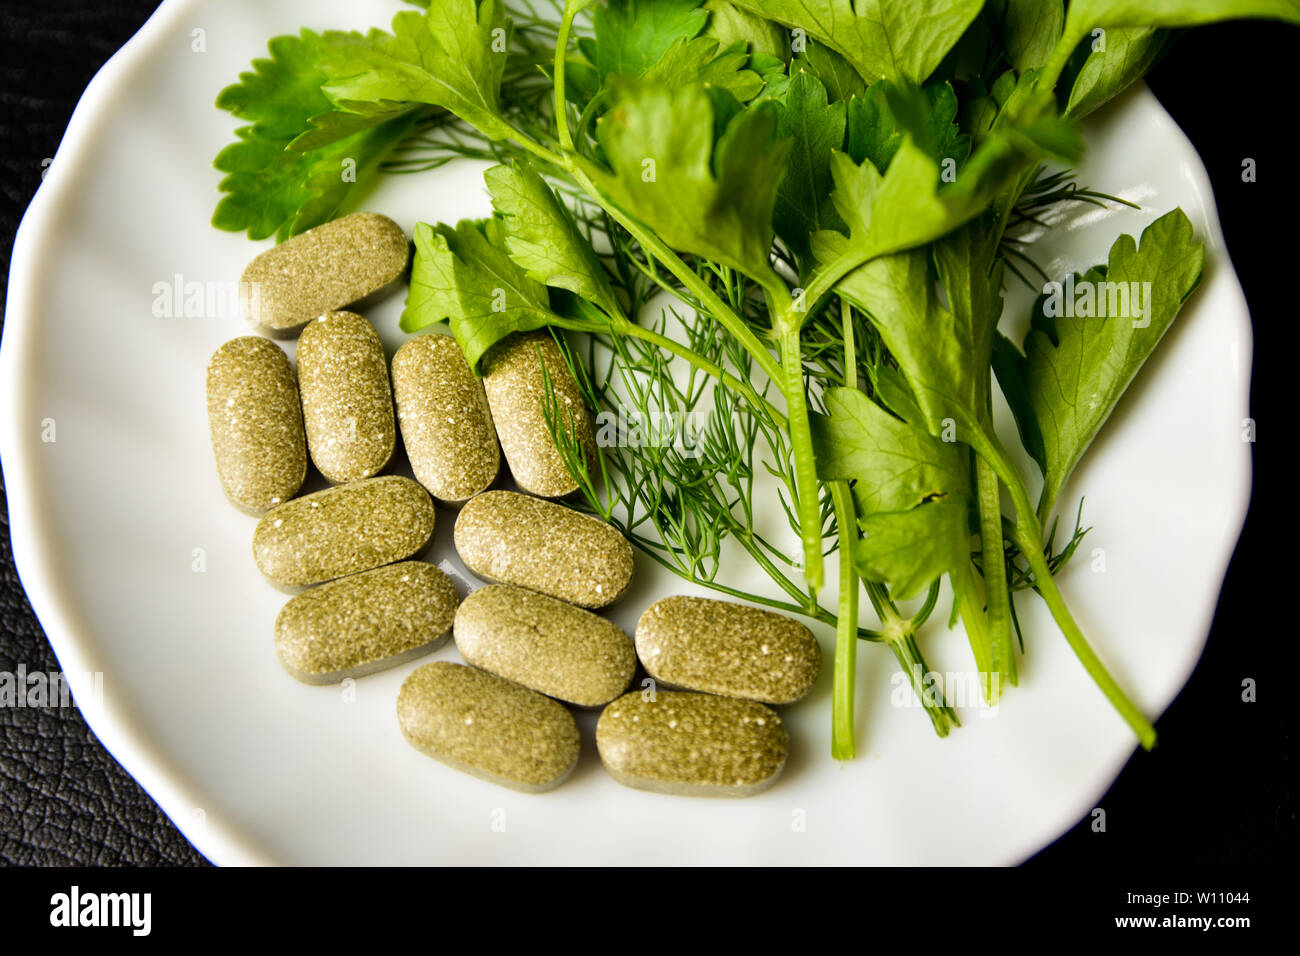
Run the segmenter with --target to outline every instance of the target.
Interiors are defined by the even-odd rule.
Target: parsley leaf
[[[831,102],[847,101],[866,92],[867,85],[854,68],[843,57],[828,46],[816,43],[806,46],[802,53],[791,60],[790,71],[792,75],[798,71],[806,71],[817,77],[825,87]]]
[[[323,90],[337,106],[355,112],[370,112],[404,103],[424,103],[443,107],[494,140],[510,136],[514,130],[499,116],[499,96],[501,80],[507,56],[509,25],[501,0],[442,0],[423,14],[411,11],[397,14],[392,23],[393,32],[330,33],[320,62],[331,78]]]
[[[1107,32],[1123,28],[1190,27],[1223,20],[1253,18],[1268,18],[1300,25],[1300,4],[1293,0],[1072,0],[1066,15],[1064,31],[1040,77],[1040,84],[1045,88],[1055,85],[1062,72],[1089,34],[1098,29]],[[1120,37],[1120,49],[1129,60],[1141,59],[1138,48],[1151,43],[1135,43],[1136,33]],[[1124,69],[1111,66],[1108,71],[1115,77],[1126,75]],[[1100,60],[1096,68],[1103,69]]]
[[[673,43],[659,60],[642,74],[647,80],[656,81],[672,87],[709,86],[728,91],[738,102],[745,102],[756,96],[764,87],[764,80],[759,74],[745,67],[750,57],[742,49],[734,48],[718,54],[719,41],[711,37],[698,37],[693,39],[680,38]]]
[[[811,37],[830,46],[848,60],[868,84],[882,78],[919,85],[935,70],[979,12],[985,0],[929,0],[923,4],[914,0],[734,0],[741,7],[792,28],[806,30]]]
[[[885,171],[902,142],[905,129],[914,133],[926,154],[940,163],[949,158],[959,165],[970,154],[971,140],[955,122],[958,110],[957,98],[950,84],[943,82],[927,83],[919,96],[902,94],[886,79],[872,85],[863,96],[854,98],[848,104],[848,139],[846,151],[857,164],[868,158],[878,170]],[[906,112],[907,120],[901,123],[895,115],[896,109]]]
[[[268,42],[270,58],[254,60],[252,68],[219,94],[216,105],[250,124],[236,130],[237,141],[221,150],[213,165],[226,175],[219,186],[224,195],[213,214],[213,226],[230,231],[246,230],[250,239],[287,238],[331,219],[410,130],[417,117],[409,112],[367,118],[350,126],[320,89],[328,76],[315,66],[328,46],[326,38],[305,29],[300,34],[277,37]],[[330,128],[335,132],[315,143],[303,139],[314,122],[317,129]]]
[[[436,322],[447,321],[470,366],[476,369],[483,354],[494,344],[514,332],[555,326],[592,331],[595,325],[588,321],[563,317],[551,311],[545,286],[528,276],[507,254],[505,228],[500,219],[481,221],[463,220],[455,228],[418,223],[415,232],[416,251],[408,295],[400,322],[402,330],[411,333]]]
[[[741,9],[729,0],[706,0],[703,7],[710,14],[705,34],[717,38],[724,48],[740,42],[751,55],[767,55],[784,60],[789,54],[789,40],[787,34],[776,24]]]
[[[1300,5],[1293,0],[1072,0],[1066,19],[1066,35],[1084,36],[1094,27],[1189,27],[1222,20],[1246,18],[1268,18],[1293,23],[1300,23]]]
[[[802,263],[810,257],[810,236],[824,229],[837,228],[841,222],[831,199],[831,154],[843,146],[845,134],[845,106],[844,102],[828,103],[826,89],[816,77],[806,72],[797,72],[791,79],[780,114],[777,134],[791,142],[786,171],[778,190],[774,216],[776,231]]]
[[[1107,31],[1105,48],[1090,52],[1072,83],[1065,115],[1081,118],[1096,110],[1148,72],[1166,49],[1172,37],[1169,31],[1155,28],[1113,28]]]
[[[770,274],[769,254],[773,237],[772,218],[778,184],[784,171],[787,144],[776,140],[776,106],[768,101],[734,113],[715,143],[715,100],[701,87],[672,88],[643,80],[621,80],[615,84],[613,106],[597,123],[597,135],[610,169],[585,159],[580,161],[586,174],[613,200],[676,249],[703,256],[756,277]],[[722,93],[716,100],[735,109],[734,100]]]
[[[553,287],[566,289],[589,300],[609,316],[621,315],[621,310],[605,271],[589,241],[579,232],[571,214],[535,169],[529,164],[517,161],[514,165],[493,167],[484,174],[493,204],[506,226],[506,247],[512,260],[523,269],[530,279]]]
[[[609,0],[608,5],[596,7],[592,15],[594,41],[583,45],[603,84],[614,75],[639,76],[662,58],[675,41],[699,36],[709,18],[708,12],[700,8],[701,0]]]
[[[967,456],[959,445],[942,441],[890,414],[859,389],[831,388],[824,393],[827,415],[812,415],[814,443],[818,459],[818,475],[823,480],[858,480],[855,496],[864,514],[906,510],[939,497],[964,495],[968,480]]]
[[[923,249],[876,258],[849,274],[837,287],[838,292],[869,315],[906,378],[929,434],[938,436],[949,430],[949,421],[957,427],[957,437],[966,442],[984,426],[989,364],[994,331],[1002,308],[1000,264],[994,265],[995,239],[989,223],[979,220],[937,242],[933,256],[950,305],[943,306],[930,273],[930,251]]]
[[[1064,3],[1060,0],[991,0],[987,9],[1000,35],[1008,59],[1017,72],[1022,73],[1040,67],[1047,61],[1063,31],[1065,16]]]
[[[1204,260],[1204,245],[1194,240],[1192,225],[1181,209],[1175,209],[1151,223],[1142,233],[1140,244],[1128,235],[1121,235],[1112,246],[1107,266],[1096,266],[1067,286],[1041,297],[1036,304],[1032,327],[1025,340],[1026,355],[1018,356],[1014,368],[1004,361],[997,370],[1005,391],[1023,391],[1028,405],[1012,406],[1022,430],[1041,434],[1044,487],[1040,515],[1048,515],[1065,483],[1130,384],[1199,282]]]
[[[827,416],[815,416],[812,423],[820,477],[824,480],[854,479],[853,494],[863,536],[854,546],[854,562],[862,576],[889,584],[896,598],[905,599],[915,595],[944,573],[963,572],[970,559],[968,454],[963,446],[943,442],[887,413],[858,389],[838,388],[826,390]]]
[[[894,597],[902,601],[915,596],[944,573],[953,575],[953,589],[960,593],[967,584],[958,574],[970,561],[968,507],[964,502],[944,498],[925,503],[905,512],[867,514],[858,521],[864,536],[855,543],[853,553],[856,568],[863,577],[888,584]]]

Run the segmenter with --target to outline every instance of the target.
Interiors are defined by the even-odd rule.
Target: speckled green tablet
[[[258,337],[241,337],[223,344],[213,355],[207,368],[206,387],[210,432],[221,486],[231,502],[245,512],[258,515],[294,496],[305,480],[307,455],[296,377],[285,353],[271,341]]]
[[[375,213],[358,212],[306,231],[257,256],[244,270],[240,287],[245,315],[253,324],[274,333],[286,333],[327,312],[341,309],[362,299],[402,277],[409,257],[409,243],[401,228],[389,218]]]
[[[588,611],[534,591],[503,585],[491,585],[472,592],[455,612],[454,632],[457,648],[468,663],[568,703],[585,707],[602,706],[626,690],[635,670],[636,657],[631,640],[615,624]]]
[[[270,581],[283,587],[305,587],[409,558],[426,547],[434,533],[435,509],[427,492],[415,481],[399,476],[385,476],[330,488],[280,505],[263,516],[253,534],[253,552],[257,566]]]
[[[562,704],[522,686],[479,669],[449,662],[435,662],[418,667],[403,683],[396,702],[399,725],[408,742],[421,752],[452,767],[497,784],[527,792],[543,792],[558,786],[571,774],[580,753],[580,736],[573,716]]]
[[[440,501],[454,504],[463,502],[490,487],[500,469],[500,453],[496,433],[482,383],[471,371],[456,341],[448,335],[424,334],[404,343],[392,360],[392,378],[403,443],[417,479]]]
[[[659,690],[655,692],[633,691],[608,704],[598,720],[596,735],[599,754],[607,771],[620,783],[634,788],[679,795],[739,797],[752,795],[769,787],[781,773],[788,755],[788,734],[777,713],[760,703],[705,694]]]
[[[469,570],[485,580],[532,589],[582,607],[599,609],[617,600],[630,585],[633,568],[632,548],[619,531],[605,522],[553,502],[513,492],[496,490],[471,498],[458,515],[454,531],[455,549]]]
[[[351,312],[332,312],[311,322],[299,336],[297,351],[301,394],[308,449],[319,471],[331,482],[342,483],[372,477],[388,463],[395,449],[396,431],[388,367],[382,343],[372,325],[364,318]]]
[[[275,623],[275,646],[281,663],[292,676],[308,684],[327,684],[357,677],[400,664],[433,651],[447,641],[459,598],[453,582],[442,570],[426,562],[407,561],[344,577],[296,596],[283,607]]]
[[[728,601],[682,596],[662,598],[643,613],[635,629],[636,650],[649,675],[665,685],[776,704],[788,704],[801,698],[812,688],[821,667],[821,650],[814,635],[804,624],[784,615]]]
[[[501,446],[515,481],[522,490],[543,497],[561,497],[577,490],[578,484],[568,470],[547,426],[545,408],[547,396],[543,374],[543,363],[549,376],[560,414],[567,427],[571,414],[574,434],[586,449],[588,462],[595,462],[597,453],[592,417],[555,341],[546,333],[513,334],[489,350],[482,359],[483,382]]]

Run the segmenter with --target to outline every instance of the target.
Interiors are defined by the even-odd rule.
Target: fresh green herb
[[[319,35],[305,29],[299,36],[282,36],[270,41],[271,58],[254,61],[252,71],[241,75],[240,82],[221,91],[216,104],[249,124],[237,130],[238,141],[220,152],[213,165],[227,175],[220,188],[230,194],[218,204],[213,224],[227,230],[246,230],[252,240],[273,236],[283,239],[325,222],[338,213],[348,197],[351,183],[343,173],[351,161],[353,172],[363,178],[412,130],[415,117],[412,111],[396,112],[375,124],[373,118],[340,113],[321,89],[329,75],[315,66],[330,43]],[[299,150],[296,144],[324,128],[343,134],[308,151]]]
[[[570,0],[550,16],[514,0],[448,0],[396,15],[390,32],[303,34],[271,40],[270,53],[218,100],[245,124],[216,163],[227,174],[215,224],[282,239],[338,214],[376,174],[429,169],[461,156],[494,161],[485,176],[496,214],[486,220],[419,226],[404,330],[446,320],[472,365],[501,337],[525,329],[576,330],[586,349],[556,339],[606,429],[594,462],[554,402],[545,405],[552,435],[583,489],[581,506],[611,521],[660,564],[705,587],[836,625],[831,752],[852,757],[857,641],[889,645],[941,736],[959,722],[929,685],[917,637],[947,577],[990,702],[1016,681],[1025,644],[1013,595],[1031,589],[1046,602],[1068,643],[1146,748],[1156,733],[1091,650],[1054,580],[1085,536],[1081,501],[1070,538],[1057,550],[1058,502],[1067,480],[1198,282],[1204,253],[1179,209],[1154,221],[1138,240],[1120,236],[1106,264],[1044,289],[1022,350],[998,333],[1007,276],[1044,276],[1031,251],[1055,203],[1121,201],[1075,184],[1063,168],[1082,154],[1077,122],[1130,85],[1158,59],[1176,29],[1243,15],[1300,22],[1293,0],[878,0]],[[1037,506],[992,425],[994,374],[1045,482]],[[768,575],[775,592],[747,593],[719,578],[722,555],[735,548]],[[773,495],[801,545],[793,556],[757,530]],[[836,611],[819,603],[827,555],[839,563]],[[858,621],[863,591],[880,624]],[[1092,313],[1073,295],[1093,288]],[[897,602],[921,599],[911,616]]]
[[[1198,283],[1203,265],[1204,247],[1193,239],[1193,227],[1182,210],[1174,209],[1144,229],[1140,244],[1123,234],[1110,250],[1109,263],[1067,280],[1039,298],[1034,308],[1033,325],[1025,341],[1027,356],[1001,363],[999,374],[1011,403],[1024,443],[1042,470],[1045,482],[1037,511],[1040,522],[1049,519],[1063,486],[1136,374],[1154,349]]]

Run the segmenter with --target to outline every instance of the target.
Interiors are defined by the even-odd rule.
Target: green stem
[[[1111,676],[1090,646],[1071,614],[1056,586],[1042,549],[1043,533],[1023,482],[993,435],[975,435],[976,452],[987,460],[1009,490],[1016,516],[1016,540],[1033,573],[1037,587],[1068,643],[1091,677],[1134,731],[1144,749],[1150,750],[1156,742],[1156,730]]]
[[[1080,28],[1077,24],[1072,26],[1067,21],[1067,28],[1056,44],[1047,62],[1042,68],[1035,85],[1038,90],[1054,90],[1073,52],[1088,31],[1087,27]]]
[[[852,544],[856,519],[851,493],[847,481],[836,481],[829,484],[834,505],[839,539],[839,598],[834,663],[832,739],[832,756],[839,761],[854,758],[854,702],[856,679],[856,656],[859,583],[852,555]]]
[[[886,624],[897,622],[904,623],[901,614],[891,598],[886,587],[878,582],[864,579],[864,584],[870,601],[878,617]]]
[[[910,628],[904,628],[888,638],[889,644],[900,666],[909,679],[915,694],[927,713],[938,736],[946,737],[954,726],[960,726],[960,721],[957,714],[944,698],[941,684],[937,703],[933,698],[933,692],[925,685],[925,676],[930,673],[928,666]]]
[[[510,137],[515,144],[548,163],[553,165],[562,170],[569,171],[571,166],[563,155],[554,152],[517,130],[513,130],[514,135]]]
[[[1013,648],[1009,590],[1007,583],[999,480],[989,464],[977,455],[975,463],[984,580],[990,636],[992,669],[1000,676],[997,690],[1001,690],[1003,679],[1014,686],[1018,682],[1016,661]]]
[[[1027,558],[1040,594],[1048,606],[1072,649],[1086,670],[1137,735],[1144,749],[1149,750],[1154,746],[1157,736],[1154,727],[1113,678],[1091,648],[1072,616],[1059,591],[1042,552],[1040,533],[1018,534],[1018,542]]]
[[[1001,677],[994,678],[992,643],[988,619],[976,585],[969,561],[949,572],[956,595],[958,612],[962,620],[981,680],[982,689],[986,700],[991,704],[995,702]]]
[[[782,427],[787,424],[786,416],[768,401],[758,394],[750,382],[742,381],[687,347],[652,330],[624,319],[612,325],[612,332],[640,338],[683,359],[721,383],[745,396],[750,403],[759,408],[775,423]]]
[[[567,51],[572,24],[578,10],[572,4],[566,2],[556,41],[553,75],[554,105],[558,141],[563,152],[568,153],[573,151],[573,142],[571,132],[568,125],[567,102],[565,98],[565,74]]]
[[[798,320],[787,311],[778,311],[777,324],[781,357],[782,376],[779,380],[787,403],[788,426],[795,477],[796,510],[802,542],[805,579],[814,594],[819,591],[824,581],[823,564],[823,544],[819,489],[807,401],[803,377],[802,356]]]
[[[914,631],[918,629],[928,620],[936,605],[940,588],[940,578],[931,583],[922,605],[910,619],[911,626]]]
[[[830,483],[839,544],[839,595],[833,690],[832,754],[835,759],[852,759],[854,755],[854,701],[856,681],[856,629],[859,601],[859,580],[852,553],[857,536],[857,517],[849,483],[844,480]],[[841,308],[845,387],[856,387],[856,344],[850,304],[842,300]]]

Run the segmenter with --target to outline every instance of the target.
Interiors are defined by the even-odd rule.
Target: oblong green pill
[[[578,706],[595,707],[609,702],[628,688],[637,662],[631,639],[615,624],[590,612],[535,591],[503,585],[490,585],[468,594],[455,613],[454,632],[457,647],[468,663],[547,695]]]
[[[471,498],[458,515],[454,531],[454,546],[465,565],[476,575],[491,582],[528,588],[586,608],[603,608],[619,598],[629,588],[633,570],[632,547],[617,529],[602,521],[553,502],[513,492],[493,490]]]
[[[308,449],[319,471],[334,484],[355,481],[375,475],[389,462],[395,449],[396,430],[388,365],[382,343],[372,325],[364,317],[348,312],[333,312],[316,319],[304,329],[298,340],[297,353],[302,406]]]
[[[259,515],[293,497],[301,487],[306,475],[306,446],[296,376],[284,351],[265,338],[250,336],[227,341],[211,356],[206,375],[206,393],[211,438],[219,477],[225,494],[234,505],[247,513]]]
[[[298,595],[284,606],[275,623],[275,647],[281,663],[292,676],[308,684],[327,684],[358,677],[411,660],[435,650],[448,639],[459,597],[450,577],[434,565],[418,561],[406,561],[347,576]]]
[[[644,611],[635,629],[636,652],[651,677],[669,686],[774,704],[787,704],[804,697],[813,686],[821,667],[821,649],[810,628],[785,615],[728,601],[686,596],[674,596],[661,599]]]
[[[402,476],[385,476],[330,488],[280,505],[263,516],[253,534],[253,551],[256,565],[269,580],[282,587],[305,587],[406,559],[426,548],[433,534],[436,513],[429,495],[419,484]]]
[[[542,792],[555,788],[569,776],[577,762],[580,750],[580,737],[574,718],[564,706],[548,697],[483,670],[449,662],[435,662],[418,667],[403,683],[397,699],[397,714],[402,733],[412,746],[436,760],[485,780],[525,792]]]
[[[593,418],[557,344],[548,333],[513,334],[492,347],[482,358],[483,382],[500,443],[514,480],[523,491],[543,497],[561,497],[576,491],[579,487],[556,444],[546,420],[548,376],[561,427],[572,428],[572,435],[585,450],[587,463],[595,462],[597,453]]]
[[[284,334],[323,314],[346,307],[384,288],[402,276],[409,257],[410,245],[401,227],[386,216],[367,212],[358,212],[326,223],[291,238],[254,258],[244,270],[240,286],[245,316],[253,324],[273,333]]]
[[[500,449],[482,382],[474,375],[455,340],[449,336],[428,334],[415,337],[399,348],[392,361],[392,379],[401,434],[415,476],[437,499],[452,504],[461,503],[490,487],[500,469]]]
[[[657,690],[629,692],[606,706],[597,723],[597,746],[604,767],[617,782],[633,788],[679,795],[735,797],[749,796],[767,789],[782,772],[788,755],[788,733],[776,712],[760,703],[705,694]]]

